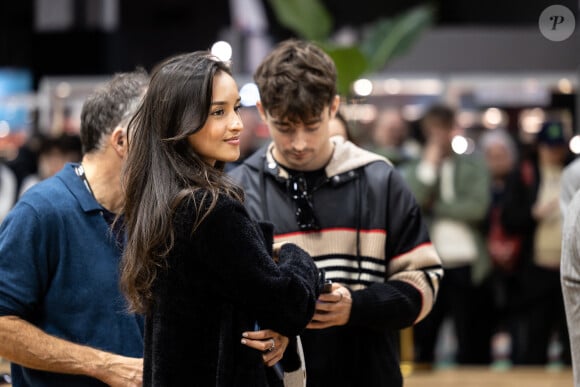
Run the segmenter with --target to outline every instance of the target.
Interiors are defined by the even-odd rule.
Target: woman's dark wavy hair
[[[224,162],[219,162],[214,166],[207,165],[193,150],[188,141],[188,137],[202,128],[210,112],[214,76],[220,71],[232,75],[229,67],[206,51],[197,51],[168,58],[154,68],[148,90],[137,112],[130,122],[128,130],[129,150],[123,173],[123,183],[125,192],[124,219],[128,238],[121,265],[121,287],[129,303],[130,310],[141,313],[147,313],[152,299],[151,288],[159,270],[165,267],[166,258],[174,243],[173,216],[178,205],[185,200],[193,202],[197,210],[194,231],[214,207],[219,194],[228,195],[243,202],[243,191],[230,181],[223,172]]]

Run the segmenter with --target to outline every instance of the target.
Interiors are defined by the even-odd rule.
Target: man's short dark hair
[[[254,73],[254,78],[259,90],[261,104],[269,114],[295,122],[303,122],[320,115],[326,106],[330,106],[337,93],[337,72],[335,64],[328,54],[311,42],[289,39],[278,44],[274,49],[262,62]]]
[[[117,126],[126,126],[137,108],[149,80],[147,72],[140,68],[132,72],[115,74],[111,80],[91,93],[84,102],[81,113],[81,121],[80,132],[83,154],[101,149],[103,138],[112,133]]]

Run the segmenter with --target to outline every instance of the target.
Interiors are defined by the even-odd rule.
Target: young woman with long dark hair
[[[229,180],[223,172],[224,163],[234,161],[239,157],[239,140],[243,125],[239,116],[240,100],[237,86],[228,66],[204,50],[168,58],[155,68],[144,100],[129,127],[129,153],[124,173],[125,203],[124,218],[128,239],[123,259],[121,285],[133,309],[145,314],[144,386],[281,386],[282,380],[272,376],[273,365],[281,360],[290,337],[298,335],[312,318],[319,289],[319,272],[308,254],[292,243],[273,246],[273,230],[270,224],[259,225],[249,218],[243,204],[243,191]],[[298,367],[290,361],[287,370]],[[256,325],[262,329],[255,335]]]

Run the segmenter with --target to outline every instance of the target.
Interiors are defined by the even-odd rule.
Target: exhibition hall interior
[[[347,47],[362,52],[377,51],[373,64],[365,67],[350,56],[335,57],[338,70],[341,115],[346,119],[351,142],[389,158],[386,146],[404,147],[410,157],[420,157],[426,140],[420,124],[424,113],[434,104],[444,104],[455,109],[461,132],[451,144],[457,155],[485,154],[488,134],[496,130],[509,135],[521,159],[537,162],[540,133],[548,122],[560,124],[566,148],[565,163],[571,163],[580,152],[579,92],[580,72],[579,1],[511,0],[464,1],[458,0],[395,0],[391,1],[357,0],[280,1],[268,0],[217,0],[200,2],[188,0],[7,0],[0,2],[0,164],[13,168],[21,192],[28,173],[37,173],[42,141],[79,136],[81,109],[87,95],[111,78],[113,74],[140,68],[150,71],[165,58],[179,53],[207,49],[229,62],[242,98],[244,126],[248,133],[242,145],[242,159],[271,139],[254,106],[259,99],[252,72],[278,42],[290,38],[316,40],[326,47]],[[440,321],[433,358],[427,362],[419,359],[412,327],[400,332],[400,358],[406,387],[440,386],[461,387],[495,386],[570,387],[574,385],[568,338],[552,327],[544,361],[532,363],[515,358],[518,330],[482,323],[489,338],[483,360],[462,364],[457,358],[458,344],[451,312]],[[481,306],[492,298],[505,309],[514,270],[490,277]],[[0,371],[9,377],[10,363],[0,358]],[[69,161],[79,161],[81,152],[78,146]],[[387,136],[398,144],[380,144]]]

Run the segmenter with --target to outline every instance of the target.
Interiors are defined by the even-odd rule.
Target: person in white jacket
[[[580,229],[580,158],[577,158],[564,169],[561,180],[560,207],[564,221],[562,232],[562,252],[560,269],[561,273],[561,282],[567,323],[568,327],[575,387],[580,387],[580,330],[576,328],[580,325],[580,240],[577,236]]]
[[[575,387],[580,387],[580,329],[577,328],[580,326],[580,240],[577,236],[580,232],[580,191],[577,190],[567,208],[567,216],[564,218],[562,244],[561,269],[561,282],[567,323],[569,332],[569,336]]]

